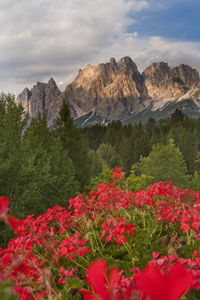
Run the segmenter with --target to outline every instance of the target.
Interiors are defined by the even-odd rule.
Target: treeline
[[[94,151],[106,160],[108,166],[112,168],[118,161],[118,165],[122,165],[127,175],[131,176],[136,175],[138,180],[143,175],[152,177],[151,182],[166,180],[172,180],[173,183],[184,188],[192,188],[200,192],[200,119],[190,118],[177,109],[170,117],[161,120],[157,122],[151,117],[144,127],[141,123],[124,125],[119,122],[113,122],[107,126],[97,125],[82,129],[84,135],[87,142],[88,147]]]
[[[24,114],[22,106],[17,106],[12,95],[1,95],[0,100],[0,194],[7,196],[10,200],[10,209],[12,214],[19,218],[23,218],[29,214],[39,215],[50,207],[57,205],[67,207],[67,199],[75,196],[80,193],[87,193],[94,185],[103,181],[111,180],[112,169],[116,166],[123,166],[127,177],[127,188],[134,190],[146,188],[151,183],[156,181],[171,180],[175,184],[184,188],[192,188],[200,192],[200,120],[187,117],[177,109],[172,116],[156,123],[154,119],[149,119],[145,127],[140,123],[123,126],[120,122],[113,122],[107,126],[97,125],[87,128],[79,129],[74,126],[68,107],[64,102],[53,129],[47,126],[46,114],[39,114],[37,120],[30,120]],[[4,235],[4,241],[0,240],[0,244],[5,244],[9,237],[7,231]],[[1,223],[1,234],[5,228]]]

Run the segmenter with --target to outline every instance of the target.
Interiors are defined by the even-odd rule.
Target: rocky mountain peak
[[[141,75],[138,70],[136,65],[130,57],[125,57],[116,62],[115,58],[111,58],[109,63],[104,64],[102,63],[97,66],[88,65],[85,69],[81,71],[73,82],[67,86],[64,93],[64,97],[68,103],[71,109],[73,117],[77,117],[81,114],[87,113],[89,111],[95,110],[101,118],[117,120],[124,116],[128,116],[129,112],[143,106],[140,102],[142,96],[147,96],[147,92]]]
[[[51,77],[48,82],[47,85],[52,88],[58,89],[57,85],[53,77]]]
[[[23,92],[17,97],[16,102],[22,104],[24,108],[25,113],[28,113],[30,117],[35,118],[37,118],[39,112],[42,113],[42,112],[46,112],[49,125],[52,125],[55,121],[55,119],[58,114],[61,105],[63,100],[62,95],[56,84],[54,79],[50,78],[48,82],[48,83],[37,82],[32,88],[30,91],[28,88],[25,88]]]
[[[199,76],[198,72],[187,65],[183,65],[183,64],[178,67],[169,67],[167,63],[161,62],[157,62],[159,63],[154,63],[145,69],[143,73],[142,73],[145,83],[147,87],[149,96],[154,99],[177,99],[184,96],[188,92],[194,88],[198,84],[199,80]]]
[[[116,66],[117,64],[117,63],[114,57],[113,56],[110,60],[110,64]]]
[[[200,79],[199,73],[198,73],[196,69],[191,68],[189,65],[182,64],[178,67],[174,68],[175,77],[176,75],[179,78],[183,85],[184,85],[189,88],[190,88],[197,85],[199,83]]]
[[[125,71],[126,69],[126,71],[129,70],[133,71],[138,72],[138,70],[136,65],[132,60],[130,57],[126,56],[119,60],[117,64],[120,69]]]
[[[30,95],[30,90],[26,87],[23,92],[24,93],[28,96]]]
[[[21,92],[23,93],[20,93],[16,100],[17,103],[22,105],[24,107],[24,111],[28,114],[30,113],[29,110],[29,101],[31,97],[31,93],[29,89],[27,87]]]

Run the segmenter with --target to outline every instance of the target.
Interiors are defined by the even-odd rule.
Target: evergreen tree
[[[94,150],[90,149],[89,152],[89,158],[91,162],[90,173],[91,171],[91,176],[92,178],[97,176],[102,172],[103,166],[103,162],[98,152]]]
[[[18,180],[18,175],[22,159],[21,156],[21,141],[23,128],[26,120],[22,121],[23,110],[22,106],[17,106],[14,101],[14,97],[7,95],[1,95],[0,102],[0,166],[0,186],[1,194],[6,196],[10,199],[10,203],[12,203],[14,195],[15,188]]]
[[[109,168],[114,169],[116,165],[117,166],[121,166],[121,165],[120,157],[119,156],[111,145],[107,144],[101,144],[98,149],[97,152],[97,154],[100,158],[102,162],[102,164],[107,165]]]
[[[59,117],[57,118],[56,125],[56,134],[61,142],[65,150],[67,150],[70,158],[71,158],[75,168],[76,172],[76,177],[82,188],[86,185],[88,185],[90,180],[91,175],[90,166],[91,162],[89,156],[89,150],[83,138],[81,131],[74,126],[73,121],[70,115],[70,111],[65,101],[63,104],[59,113]]]
[[[45,113],[43,116],[39,115],[37,120],[32,119],[30,126],[26,131],[23,138],[21,156],[22,154],[23,160],[18,177],[18,184],[15,190],[15,202],[11,209],[17,211],[17,216],[22,218],[29,214],[33,214],[38,215],[54,205],[59,205],[67,207],[67,200],[75,195],[79,188],[75,178],[75,170],[72,162],[67,152],[59,141],[56,141],[49,128],[48,129]]]
[[[139,190],[143,190],[147,189],[150,184],[153,183],[154,179],[153,177],[149,175],[145,175],[143,174],[140,176],[136,176],[135,173],[134,166],[131,170],[131,174],[127,177],[127,188],[132,191],[135,192]]]
[[[186,175],[187,171],[185,162],[181,153],[179,149],[175,146],[174,142],[171,138],[167,145],[158,144],[153,146],[152,150],[148,157],[141,157],[140,161],[135,167],[136,172],[140,175],[144,174],[145,175],[153,177],[154,181],[160,181],[171,180],[174,185],[177,185],[182,187],[186,187],[189,182],[189,177]]]
[[[196,172],[195,172],[193,177],[192,178],[192,179],[190,183],[189,188],[200,193],[200,173]]]
[[[23,128],[25,124],[26,120],[22,121],[23,110],[22,106],[17,106],[14,101],[14,97],[10,95],[1,94],[0,99],[0,195],[4,195],[10,199],[10,206],[12,206],[15,201],[15,191],[18,184],[18,177],[21,164],[22,160],[21,153],[21,141]],[[5,224],[1,223],[0,226],[1,235],[0,236],[0,245],[5,247],[9,239],[13,236],[13,232]]]
[[[94,188],[95,189],[97,185],[101,184],[102,183],[106,183],[115,181],[114,177],[113,179],[112,177],[113,173],[113,169],[111,169],[106,165],[104,165],[101,173],[97,176],[91,179],[90,185],[88,187],[88,191],[89,191]]]
[[[195,170],[194,175],[191,180],[190,184],[190,188],[196,191],[200,192],[200,152],[197,152],[196,155],[195,162],[194,160]]]

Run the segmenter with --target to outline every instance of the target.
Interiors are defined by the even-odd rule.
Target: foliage
[[[11,96],[2,95],[0,101],[0,166],[1,164],[0,173],[0,183],[1,193],[8,196],[11,202],[13,201],[13,198],[21,162],[22,162],[20,150],[21,150],[21,138],[23,130],[23,126],[25,125],[25,121],[26,120],[22,121],[23,110],[21,106],[17,106],[14,102],[14,98]]]
[[[5,300],[18,300],[18,299],[17,295],[13,294],[12,289],[12,284],[8,281],[2,281],[4,282],[0,282],[0,299]]]
[[[56,129],[55,133],[58,139],[63,145],[64,149],[68,151],[68,154],[72,161],[74,165],[76,172],[76,178],[82,188],[89,183],[91,174],[90,169],[91,163],[89,155],[89,150],[83,138],[81,131],[74,126],[72,118],[71,118],[69,109],[65,101],[60,109],[59,116],[56,121]]]
[[[187,171],[185,163],[181,153],[177,147],[175,146],[174,142],[171,138],[167,145],[158,144],[153,146],[152,150],[148,157],[143,158],[143,157],[140,158],[140,162],[135,166],[135,171],[142,175],[152,176],[154,181],[154,182],[159,181],[172,180],[173,184],[177,185],[181,187],[185,187],[188,185],[189,179],[187,175],[186,176]]]
[[[129,175],[132,165],[137,163],[141,156],[146,157],[150,154],[153,145],[160,144],[165,144],[171,138],[173,139],[176,147],[178,147],[183,156],[187,169],[187,173],[193,176],[194,172],[197,171],[196,159],[198,150],[200,152],[200,120],[188,117],[178,110],[176,110],[171,116],[156,122],[154,119],[150,118],[144,127],[141,123],[123,125],[119,122],[113,122],[105,126],[101,125],[97,125],[81,129],[89,148],[96,150],[102,144],[107,144],[111,145],[119,156],[124,166],[124,169]]]
[[[14,283],[13,292],[18,294],[21,299],[81,299],[81,295],[86,299],[131,299],[174,300],[178,299],[187,293],[190,299],[197,299],[200,285],[200,254],[199,250],[200,230],[200,194],[189,190],[182,190],[168,182],[151,184],[146,191],[141,190],[134,192],[124,189],[127,183],[121,168],[115,168],[112,178],[114,181],[98,185],[95,190],[91,190],[90,196],[79,195],[69,200],[69,209],[57,206],[48,209],[46,213],[37,217],[29,216],[23,221],[16,219],[8,214],[8,200],[5,196],[0,198],[0,218],[15,230],[17,237],[9,241],[7,249],[0,249],[0,281],[10,281]],[[108,274],[108,266],[112,268]]]
[[[128,189],[133,191],[134,192],[138,191],[139,190],[143,190],[147,189],[147,187],[151,184],[149,183],[153,183],[154,180],[153,176],[150,176],[142,174],[141,176],[136,176],[135,173],[134,167],[133,165],[131,172],[131,173],[127,178],[127,185]]]
[[[101,144],[97,150],[97,156],[98,154],[102,162],[102,164],[106,165],[110,168],[112,169],[117,165],[121,165],[120,158],[119,156],[111,145],[107,144]]]
[[[105,183],[111,180],[113,174],[112,168],[111,170],[107,165],[103,165],[103,168],[100,174],[97,176],[93,178],[92,179],[90,185],[90,189],[97,186],[98,184]],[[114,179],[112,180],[113,182],[114,180]]]
[[[190,183],[190,188],[199,192],[200,192],[200,174],[197,172],[195,172],[193,177]]]
[[[62,143],[54,142],[55,140],[47,125],[46,117],[45,115],[41,116],[39,115],[37,120],[32,120],[30,126],[26,131],[22,142],[21,153],[23,160],[18,176],[18,185],[15,190],[16,192],[16,199],[15,206],[13,206],[13,210],[18,212],[18,217],[22,218],[31,212],[36,215],[37,215],[43,212],[51,205],[57,204],[62,205],[67,205],[62,201],[65,197],[69,198],[75,195],[79,188],[79,186],[75,178],[75,170],[72,162],[68,155],[67,150],[63,149]]]
[[[89,153],[89,158],[91,162],[91,165],[90,170],[93,178],[97,176],[101,173],[103,168],[103,164],[101,159],[99,155],[96,150],[90,149],[88,155]]]

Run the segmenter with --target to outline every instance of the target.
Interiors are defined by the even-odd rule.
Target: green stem
[[[80,264],[75,261],[73,261],[73,263],[82,268],[85,270],[87,270],[87,268],[86,268]]]
[[[190,238],[189,229],[186,234],[187,238],[187,245],[190,245],[191,241]]]
[[[145,213],[141,211],[140,216],[141,214],[141,219],[143,224],[144,230],[146,228],[146,224]]]
[[[123,244],[126,249],[131,257],[133,257],[133,254],[131,249],[128,243],[126,243],[122,241]]]
[[[92,231],[96,244],[98,250],[102,257],[103,257],[103,254],[100,249],[99,244],[100,243],[102,248],[104,248],[104,247],[100,239],[101,238],[97,239],[95,232],[93,228],[93,226],[91,226]]]

